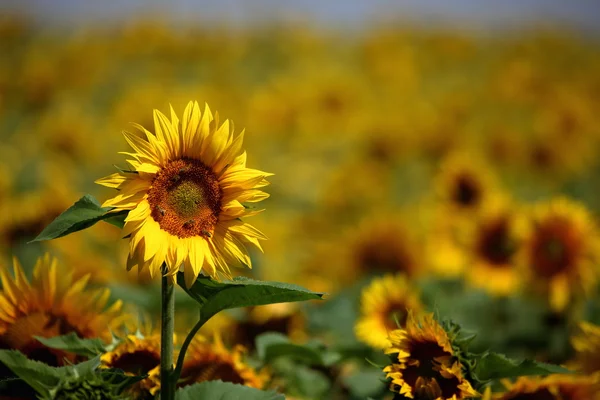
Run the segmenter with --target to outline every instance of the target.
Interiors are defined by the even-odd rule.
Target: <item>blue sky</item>
[[[288,18],[300,18],[322,24],[349,24],[354,25],[375,20],[380,17],[399,17],[405,20],[432,23],[462,24],[466,21],[475,27],[520,25],[533,22],[545,24],[560,23],[587,30],[600,31],[600,0],[509,0],[505,1],[485,0],[360,0],[210,0],[172,0],[168,1],[150,0],[114,0],[98,1],[76,0],[0,0],[0,13],[3,8],[26,9],[42,20],[71,24],[93,19],[110,22],[150,13],[166,12],[176,17],[197,20],[216,20],[225,19],[233,22]]]

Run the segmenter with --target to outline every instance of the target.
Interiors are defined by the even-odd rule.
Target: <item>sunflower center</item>
[[[491,266],[502,267],[510,263],[516,249],[515,244],[511,238],[509,232],[508,222],[504,217],[494,223],[482,229],[478,245],[478,251],[481,257],[491,265]]]
[[[461,206],[468,207],[476,205],[479,201],[481,193],[480,194],[480,189],[477,183],[474,179],[467,175],[463,175],[458,177],[454,193],[454,201]]]
[[[234,368],[230,363],[224,362],[218,362],[210,361],[212,362],[201,363],[186,368],[184,373],[182,376],[182,380],[186,382],[186,384],[191,384],[197,382],[220,380],[224,382],[229,382],[237,384],[244,384],[245,382],[243,378]]]
[[[534,270],[542,276],[551,277],[566,271],[574,266],[580,251],[580,239],[567,221],[558,220],[550,220],[539,226],[535,234],[531,249],[531,260]]]
[[[379,233],[375,232],[358,243],[354,254],[358,268],[365,273],[404,272],[411,276],[413,269],[413,259],[401,233],[391,230],[387,230]]]
[[[132,373],[138,375],[144,375],[146,374],[160,364],[160,356],[154,352],[146,350],[139,350],[131,353],[126,353],[117,358],[111,363],[111,367],[121,369],[126,372]]]
[[[151,215],[164,231],[181,238],[196,236],[211,237],[218,219],[222,196],[218,180],[214,173],[200,161],[185,158],[170,162],[155,176],[148,194],[148,199],[151,209]]]

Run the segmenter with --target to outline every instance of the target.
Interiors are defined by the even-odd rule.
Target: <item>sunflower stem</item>
[[[206,323],[208,319],[203,318],[200,310],[199,320],[188,334],[181,347],[179,353],[175,370],[173,374],[173,379],[175,382],[179,379],[182,370],[186,352],[188,348],[196,334],[202,326]]]
[[[161,400],[173,400],[175,395],[175,390],[176,382],[173,378],[173,353],[175,304],[174,289],[174,284],[170,281],[169,277],[165,276],[166,272],[166,267],[163,263],[162,271],[163,275],[161,285],[161,362],[160,367],[161,387],[160,396]]]

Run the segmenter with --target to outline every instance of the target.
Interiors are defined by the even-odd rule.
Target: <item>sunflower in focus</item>
[[[432,314],[423,315],[418,321],[410,312],[404,329],[399,329],[390,333],[391,346],[386,349],[384,353],[392,355],[392,364],[384,368],[387,378],[391,380],[390,390],[408,398],[423,400],[459,400],[479,396],[470,383],[463,375],[463,367],[455,355],[450,338],[444,330],[434,319]]]
[[[600,326],[584,321],[579,323],[579,333],[573,337],[571,341],[573,348],[575,351],[575,356],[570,366],[577,371],[587,374],[600,373]]]
[[[106,368],[115,368],[123,370],[126,375],[134,376],[138,375],[148,375],[147,377],[128,388],[128,392],[132,395],[134,399],[151,399],[160,389],[160,334],[156,333],[145,337],[139,333],[125,336],[112,350],[105,353],[101,356],[101,367]]]
[[[418,296],[411,288],[407,278],[401,274],[396,274],[374,279],[369,286],[364,289],[361,296],[360,310],[361,314],[355,326],[355,334],[359,340],[375,348],[386,348],[390,346],[389,333],[395,329],[402,328],[406,325],[409,310],[419,313],[423,308]]]
[[[269,184],[265,178],[272,174],[246,167],[246,153],[242,150],[243,133],[233,138],[233,124],[227,120],[219,126],[218,113],[214,116],[207,105],[201,114],[198,102],[190,102],[185,109],[181,123],[172,108],[170,120],[158,110],[154,111],[154,134],[136,123],[137,133],[124,132],[125,138],[134,151],[127,161],[132,170],[119,172],[96,181],[100,184],[119,190],[119,195],[104,202],[103,207],[113,207],[114,211],[129,210],[123,230],[123,236],[131,236],[127,268],[137,267],[139,272],[153,277],[161,273],[161,266],[165,264],[168,276],[174,277],[183,263],[186,286],[190,286],[201,272],[218,279],[220,274],[231,277],[230,266],[252,266],[247,247],[252,246],[262,250],[259,240],[267,239],[262,233],[240,219],[260,213],[241,204],[261,201],[269,196],[259,189]]]
[[[264,387],[269,378],[267,370],[257,371],[243,361],[243,356],[246,350],[241,346],[237,345],[232,350],[228,350],[224,345],[218,334],[214,336],[214,340],[211,342],[201,336],[197,335],[191,343],[186,355],[179,384],[179,387],[206,381],[219,380],[226,382],[230,382],[260,389]]]
[[[101,338],[108,342],[112,338],[108,327],[116,327],[121,320],[121,302],[117,301],[107,308],[110,293],[109,289],[94,289],[87,287],[89,276],[78,279],[73,278],[73,272],[64,268],[58,264],[57,260],[47,255],[38,259],[33,270],[33,278],[30,283],[18,261],[14,260],[14,277],[4,268],[0,268],[0,277],[3,289],[0,293],[0,348],[19,350],[30,359],[41,361],[53,366],[64,365],[65,358],[72,362],[76,360],[72,356],[59,350],[47,348],[32,336],[53,337],[73,332],[82,338]]]
[[[447,208],[449,212],[470,215],[478,212],[482,205],[486,203],[490,197],[497,191],[495,179],[487,166],[482,162],[468,154],[457,153],[449,156],[443,161],[435,183],[436,191],[439,202],[443,207]]]
[[[503,202],[491,202],[483,207],[481,213],[476,219],[473,232],[469,235],[467,252],[470,256],[470,261],[466,273],[468,281],[474,286],[485,289],[494,295],[510,295],[519,284],[518,274],[516,270],[518,250],[522,240],[522,232],[520,220],[516,210]]]
[[[548,298],[551,308],[560,312],[574,297],[575,293],[582,291],[586,293],[593,287],[597,279],[596,264],[599,258],[598,233],[592,217],[583,205],[564,198],[558,198],[551,201],[539,204],[532,211],[529,227],[522,250],[523,264],[532,289]]]
[[[488,390],[485,394],[483,400],[596,400],[600,399],[600,385],[597,377],[589,376],[565,375],[550,375],[544,378],[532,377],[520,377],[513,383],[506,384],[507,387],[504,393],[493,394]]]

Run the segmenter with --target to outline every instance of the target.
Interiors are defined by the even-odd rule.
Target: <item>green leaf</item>
[[[315,342],[309,343],[302,345],[292,343],[287,336],[279,333],[269,332],[257,336],[256,345],[258,355],[261,360],[266,363],[270,363],[275,359],[281,357],[289,357],[295,360],[309,365],[326,366],[330,365],[339,360],[340,356],[336,353],[328,352],[323,344]]]
[[[35,337],[37,340],[46,346],[55,349],[64,350],[64,351],[90,358],[106,352],[103,343],[100,339],[85,339],[79,338],[75,332],[72,332],[66,335],[49,338]]]
[[[208,381],[191,385],[178,390],[175,395],[175,400],[191,400],[204,399],[227,400],[285,400],[284,395],[271,391],[263,391],[245,386],[221,381]]]
[[[102,208],[100,203],[92,196],[88,194],[80,199],[72,206],[61,214],[44,229],[32,242],[49,240],[62,237],[74,232],[89,228],[99,221],[103,220],[107,220],[111,223],[118,226],[119,222],[118,217],[126,215],[129,211],[121,211],[113,213],[109,213],[113,208]]]
[[[363,368],[349,375],[344,376],[342,380],[344,385],[352,395],[358,398],[377,397],[377,395],[387,390],[388,385],[385,380],[385,375],[381,369],[375,368]]]
[[[252,280],[244,277],[237,277],[230,281],[216,281],[206,276],[199,276],[190,289],[186,288],[183,273],[178,273],[177,280],[179,285],[195,300],[201,305],[201,316],[204,321],[223,310],[242,307],[255,306],[277,303],[292,302],[321,299],[325,293],[316,293],[296,285],[285,283]]]
[[[24,381],[38,393],[44,396],[51,395],[48,389],[57,385],[62,375],[60,370],[49,366],[41,362],[30,360],[21,352],[14,350],[0,350],[0,361],[18,377]]]
[[[538,362],[531,360],[526,360],[518,361],[510,359],[501,354],[489,352],[483,355],[477,362],[473,372],[474,377],[480,381],[485,381],[494,379],[509,378],[531,375],[544,375],[558,373],[571,373],[571,371],[556,365]]]

